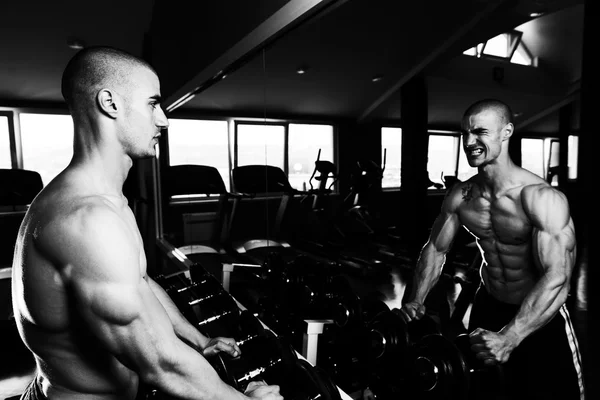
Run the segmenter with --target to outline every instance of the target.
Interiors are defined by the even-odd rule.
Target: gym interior
[[[427,298],[425,317],[409,323],[401,308],[411,293],[417,259],[449,189],[477,172],[465,164],[459,122],[465,107],[479,98],[499,97],[513,106],[516,132],[509,151],[514,162],[532,170],[567,196],[577,235],[577,253],[567,304],[576,332],[583,364],[586,398],[597,397],[597,298],[589,287],[597,280],[596,255],[588,249],[598,238],[593,188],[595,165],[593,152],[599,140],[593,129],[593,96],[598,90],[594,41],[596,6],[592,1],[476,0],[460,2],[397,2],[389,0],[279,0],[256,2],[221,1],[192,8],[185,0],[135,1],[119,4],[123,15],[115,16],[68,1],[56,6],[37,0],[33,11],[22,4],[5,5],[0,81],[0,399],[18,399],[34,373],[35,361],[19,337],[12,312],[11,273],[15,238],[29,204],[64,165],[51,139],[33,135],[35,115],[68,118],[68,111],[60,95],[60,73],[73,53],[87,44],[106,44],[124,48],[149,61],[161,79],[162,105],[172,125],[161,135],[156,158],[135,161],[123,188],[143,239],[149,275],[166,290],[187,319],[205,335],[234,337],[246,356],[234,361],[221,356],[210,361],[223,380],[241,391],[255,377],[280,385],[285,399],[504,399],[502,367],[486,368],[470,353],[467,328],[474,295],[481,282],[481,258],[475,238],[463,228],[455,240],[436,284]],[[115,30],[106,39],[97,33],[105,20],[112,17]],[[168,399],[149,387],[145,399]],[[499,53],[490,53],[495,39],[504,40]],[[63,152],[68,158],[71,136],[66,136]],[[58,30],[52,20],[70,17]]]

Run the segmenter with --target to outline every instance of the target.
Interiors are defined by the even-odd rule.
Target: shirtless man
[[[483,260],[480,273],[482,279],[473,304],[468,328],[473,352],[487,365],[501,364],[508,382],[508,398],[541,399],[583,399],[584,393],[577,343],[565,304],[569,292],[571,275],[576,255],[575,231],[566,197],[539,177],[513,163],[508,153],[509,141],[513,133],[512,113],[507,105],[497,100],[490,99],[476,102],[467,109],[462,120],[464,150],[470,165],[478,168],[478,174],[467,181],[457,183],[449,192],[435,221],[429,238],[421,251],[416,270],[414,291],[403,309],[413,320],[422,317],[426,311],[423,304],[427,295],[438,280],[448,252],[461,226],[465,227],[475,238]]]
[[[135,399],[140,385],[147,384],[168,395],[183,399],[281,399],[278,387],[253,382],[244,394],[224,383],[204,357],[222,351],[236,357],[241,351],[232,338],[206,338],[185,319],[164,291],[146,273],[146,262],[141,236],[122,189],[133,159],[155,156],[155,147],[162,130],[168,127],[168,121],[160,105],[160,84],[155,71],[145,62],[119,50],[101,47],[83,49],[72,58],[63,73],[62,92],[74,120],[74,154],[70,163],[33,201],[22,223],[15,248],[13,271],[13,307],[21,338],[35,356],[37,373],[22,399]]]

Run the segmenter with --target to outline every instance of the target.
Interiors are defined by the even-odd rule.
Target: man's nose
[[[160,108],[159,114],[157,119],[156,121],[156,125],[162,129],[167,129],[169,126],[169,122],[167,117],[162,108]]]
[[[466,147],[474,145],[476,142],[475,135],[470,133],[468,133],[463,135],[464,144]]]

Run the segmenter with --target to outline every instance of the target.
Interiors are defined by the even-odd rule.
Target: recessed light
[[[85,47],[85,43],[82,41],[76,38],[69,38],[67,41],[67,46],[71,49],[76,50],[80,50],[84,48]]]
[[[533,12],[528,15],[533,18],[539,17],[545,14],[543,13],[545,12]]]
[[[306,66],[301,66],[297,68],[296,73],[300,75],[307,73],[308,69],[308,67]]]
[[[373,83],[374,82],[378,82],[382,80],[383,78],[383,76],[381,75],[376,75],[371,79]]]

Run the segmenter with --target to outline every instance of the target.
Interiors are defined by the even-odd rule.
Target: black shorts
[[[47,397],[43,393],[37,381],[37,375],[27,387],[24,393],[21,395],[20,400],[47,400]]]
[[[521,343],[512,353],[508,361],[502,365],[507,384],[506,391],[510,399],[579,400],[584,399],[583,377],[579,347],[566,305],[563,305],[553,319],[540,329],[524,339]],[[491,296],[482,284],[477,291],[470,315],[468,331],[472,332],[476,327],[498,332],[517,314],[519,306],[501,302]]]

